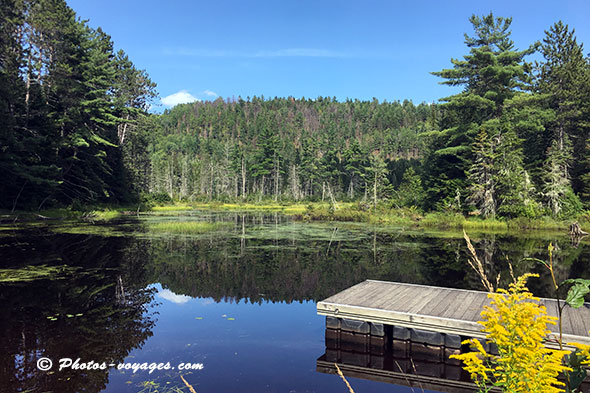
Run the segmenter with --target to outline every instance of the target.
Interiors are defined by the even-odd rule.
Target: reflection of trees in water
[[[549,260],[547,248],[550,242],[554,245],[553,260],[556,277],[558,283],[569,278],[590,277],[590,269],[583,261],[588,259],[583,257],[583,253],[588,253],[587,247],[574,248],[566,237],[557,239],[512,237],[511,236],[487,235],[483,237],[471,239],[479,258],[483,264],[488,278],[495,284],[498,274],[500,274],[500,287],[507,288],[512,279],[510,275],[508,263],[511,263],[516,277],[528,272],[538,273],[540,277],[529,280],[528,286],[537,296],[548,297],[553,297],[553,285],[548,270],[540,263],[526,258],[536,258],[545,261]],[[457,239],[461,252],[461,260],[467,270],[464,287],[483,290],[478,277],[466,264],[468,253],[463,239]]]
[[[119,251],[126,241],[120,238],[111,239],[81,235],[58,235],[60,236],[28,238],[29,244],[34,245],[35,251],[26,246],[21,259],[23,265],[36,262],[63,264],[83,267],[76,274],[53,280],[41,280],[0,286],[0,329],[2,336],[0,343],[0,378],[3,392],[18,391],[94,392],[104,389],[108,381],[108,371],[56,370],[58,359],[66,357],[88,361],[121,362],[133,348],[139,347],[150,336],[154,322],[147,312],[147,305],[153,298],[152,290],[146,290],[140,265],[122,259]],[[54,361],[53,373],[38,371],[35,361],[41,356],[49,357]],[[14,247],[9,259],[14,268],[20,251]],[[117,281],[124,286],[125,299],[117,298]],[[46,318],[56,316],[56,322]]]
[[[233,300],[248,299],[255,303],[263,300],[286,301],[319,300],[366,279],[376,279],[430,284],[432,280],[423,273],[429,273],[421,247],[432,248],[424,239],[371,232],[367,238],[357,239],[332,238],[331,232],[341,232],[330,229],[324,240],[298,240],[281,237],[274,239],[270,236],[264,239],[249,238],[244,242],[241,225],[237,229],[238,237],[223,235],[203,239],[179,238],[160,240],[139,240],[143,244],[137,248],[149,250],[150,270],[154,281],[160,282],[174,292],[197,297],[211,297],[217,300],[228,298]],[[448,277],[455,276],[462,280],[462,269],[444,262]],[[447,280],[446,286],[458,280]]]
[[[367,278],[461,288],[481,289],[479,282],[467,265],[467,250],[463,239],[381,232],[372,228],[348,232],[344,226],[322,227],[304,224],[289,232],[275,216],[265,218],[236,215],[230,218],[235,224],[232,230],[191,238],[174,237],[145,239],[131,238],[106,238],[82,235],[47,235],[31,232],[18,237],[0,239],[3,267],[17,267],[26,264],[46,264],[80,266],[80,271],[75,275],[52,281],[44,280],[0,286],[0,380],[2,391],[51,390],[62,392],[86,391],[95,392],[103,389],[108,380],[108,372],[65,371],[48,374],[37,371],[35,362],[38,356],[45,355],[55,360],[61,357],[79,357],[85,360],[121,361],[132,349],[140,346],[151,333],[153,320],[146,312],[146,306],[152,298],[152,293],[143,289],[148,283],[159,282],[178,294],[219,299],[260,301],[264,300],[285,301],[320,300]],[[539,296],[551,295],[550,281],[543,266],[521,260],[525,257],[547,258],[548,239],[525,239],[498,235],[471,238],[491,277],[502,271],[502,287],[509,281],[506,259],[512,261],[517,275],[529,271],[539,272],[544,277],[530,282],[531,289]],[[559,279],[574,277],[590,277],[590,250],[583,243],[575,250],[565,238],[551,241],[556,245],[555,264]],[[82,317],[67,318],[63,315],[83,313]],[[59,313],[57,322],[46,319]]]
[[[310,231],[308,238],[285,230],[275,216],[257,217],[234,215],[229,218],[236,224],[233,231],[217,233],[203,238],[176,238],[142,240],[133,248],[144,250],[150,263],[148,269],[153,281],[160,282],[176,293],[199,297],[211,297],[217,300],[284,301],[321,300],[339,291],[366,279],[374,279],[471,289],[482,289],[478,278],[467,265],[468,252],[463,238],[442,238],[400,233],[386,233],[372,230],[368,226],[364,231],[348,232],[336,224],[332,227],[315,227],[311,224],[301,230]],[[508,259],[512,262],[516,276],[531,271],[540,273],[541,279],[531,281],[530,286],[539,296],[551,296],[551,289],[547,273],[541,265],[522,259],[526,257],[547,258],[546,248],[549,241],[545,239],[528,239],[497,235],[488,235],[471,239],[492,281],[501,273],[500,286],[507,287],[511,280],[508,268]],[[563,279],[568,278],[574,262],[579,263],[579,256],[584,247],[574,249],[565,241],[558,243],[554,240],[553,244],[564,245],[556,254],[556,268]],[[260,232],[256,229],[265,225],[268,230]],[[589,271],[579,276],[590,277]]]

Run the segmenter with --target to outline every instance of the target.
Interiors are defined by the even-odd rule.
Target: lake
[[[423,231],[365,224],[296,222],[279,214],[193,212],[124,218],[107,224],[59,222],[1,227],[0,234],[0,384],[3,392],[189,392],[180,375],[199,392],[348,392],[339,376],[316,371],[316,361],[326,353],[324,318],[316,316],[315,303],[367,278],[458,288],[482,289],[478,278],[467,265],[467,248],[460,232]],[[537,296],[551,296],[551,279],[542,265],[527,258],[547,259],[547,247],[550,242],[556,246],[555,257],[557,279],[590,277],[588,242],[574,243],[564,234],[533,232],[516,234],[469,234],[490,277],[499,277],[502,287],[509,283],[508,260],[512,262],[516,274],[533,271],[542,275],[528,285]],[[347,378],[356,392],[412,392],[411,388],[356,378]],[[189,233],[169,233],[160,226],[181,221],[213,223],[206,230]],[[105,370],[59,369],[60,358],[107,364]],[[117,364],[168,363],[175,370],[119,370]],[[39,371],[36,360],[44,356],[54,361],[50,371]],[[202,369],[178,371],[179,363],[202,364]]]

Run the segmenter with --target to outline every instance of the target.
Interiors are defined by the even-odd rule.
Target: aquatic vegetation
[[[487,336],[487,341],[496,344],[498,351],[498,357],[488,353],[479,340],[473,339],[463,342],[471,344],[475,351],[451,356],[464,362],[464,367],[471,375],[472,379],[478,386],[481,392],[488,392],[493,386],[499,387],[505,392],[560,392],[559,386],[566,385],[556,378],[561,373],[572,369],[562,364],[562,360],[569,351],[547,349],[543,343],[545,338],[550,332],[547,328],[547,324],[555,324],[558,318],[547,315],[546,310],[529,291],[526,286],[527,279],[538,275],[524,274],[510,285],[508,290],[500,289],[488,295],[492,300],[491,307],[486,306],[481,314],[483,321],[479,322]]]
[[[217,231],[226,228],[233,226],[233,224],[228,222],[216,222],[194,221],[161,221],[163,222],[149,223],[147,229],[151,232],[155,232],[177,234],[199,234]]]
[[[59,279],[76,272],[79,268],[65,265],[52,266],[42,265],[33,266],[29,265],[21,268],[14,268],[0,269],[0,282],[5,283],[25,282],[43,279]]]
[[[184,211],[193,210],[193,207],[189,205],[185,204],[176,204],[172,205],[169,205],[155,206],[151,208],[152,211],[159,212],[180,211]]]
[[[259,211],[280,212],[287,215],[295,215],[304,213],[307,205],[302,203],[290,203],[284,204],[273,202],[255,204],[251,203],[220,203],[212,202],[210,203],[197,203],[193,205],[197,209],[210,210],[217,211],[215,210],[224,211]],[[329,205],[323,203],[321,205]]]
[[[81,217],[85,220],[90,221],[106,221],[114,219],[119,217],[123,214],[119,211],[115,210],[106,209],[104,210],[94,210],[88,213],[86,213]]]

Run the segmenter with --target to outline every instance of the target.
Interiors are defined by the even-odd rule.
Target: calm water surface
[[[467,268],[464,241],[459,233],[421,232],[356,224],[293,222],[282,216],[227,213],[203,213],[186,216],[153,216],[122,220],[114,224],[104,225],[58,223],[40,226],[4,227],[0,234],[0,384],[2,392],[189,392],[179,373],[199,392],[348,392],[340,377],[316,371],[316,360],[325,353],[324,319],[316,315],[316,302],[367,278],[481,290],[477,277]],[[545,259],[548,242],[556,245],[557,278],[590,277],[590,247],[584,240],[577,246],[566,236],[539,233],[526,235],[472,234],[472,240],[491,277],[501,273],[501,283],[508,282],[507,260],[511,260],[517,274],[532,270],[542,276],[529,282],[532,291],[541,296],[550,296],[550,282],[541,265],[522,258],[533,257]],[[169,362],[173,367],[181,363],[203,363],[203,369],[193,371],[163,370],[154,372],[121,370],[56,370],[58,360],[65,357],[117,364],[124,362]],[[194,220],[223,223],[210,232],[190,235],[172,235],[153,230],[159,221]],[[411,392],[410,388],[355,378],[348,378],[356,392]],[[52,371],[38,371],[36,361],[43,356],[54,360]]]

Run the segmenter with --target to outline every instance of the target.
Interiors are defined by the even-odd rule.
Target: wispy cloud
[[[168,289],[162,289],[158,294],[158,296],[164,299],[177,304],[183,304],[187,302],[191,299],[191,297],[184,295],[179,295],[174,293]]]
[[[176,105],[184,103],[188,103],[196,101],[200,101],[198,98],[189,93],[185,89],[180,91],[162,98],[161,100],[162,104],[168,107],[172,107]]]
[[[292,57],[338,58],[357,57],[360,55],[352,52],[344,52],[324,49],[312,48],[290,48],[274,50],[241,51],[229,50],[199,49],[195,48],[167,48],[163,51],[165,55],[220,58],[224,57],[231,58],[269,58]]]
[[[211,97],[212,98],[218,97],[218,94],[212,91],[207,89],[208,90],[204,90],[202,94],[207,97]]]

